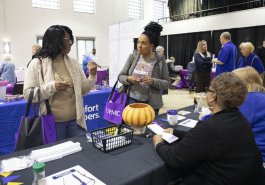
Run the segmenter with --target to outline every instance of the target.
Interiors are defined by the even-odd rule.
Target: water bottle
[[[39,180],[43,178],[45,178],[45,163],[41,162],[36,162],[35,164],[34,162],[32,169],[33,167],[34,179],[32,185],[40,185]]]

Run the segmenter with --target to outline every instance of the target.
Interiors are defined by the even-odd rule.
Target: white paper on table
[[[186,119],[186,117],[179,115],[178,116],[178,120],[180,121]]]
[[[43,179],[39,180],[39,184],[52,185],[72,185],[81,184],[79,180],[74,177],[75,176],[85,183],[87,185],[107,185],[101,181],[83,168],[80,166],[78,165],[73,167],[59,172],[51,175]],[[94,179],[95,181],[91,180]]]
[[[193,128],[195,127],[198,121],[196,120],[190,119],[188,119],[184,121],[179,123],[178,125],[184,126],[188,127]]]
[[[183,116],[191,113],[192,112],[182,110],[178,112],[179,115],[183,115]]]
[[[174,135],[169,133],[163,132],[165,130],[157,124],[149,124],[147,127],[151,130],[158,135],[162,135],[162,138],[169,143],[173,143],[174,141],[178,140],[178,137],[174,136]]]

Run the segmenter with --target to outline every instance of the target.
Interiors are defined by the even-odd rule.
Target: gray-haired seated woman
[[[174,134],[180,138],[178,142],[171,145],[164,143],[160,135],[153,136],[153,142],[157,151],[160,156],[171,168],[176,179],[175,184],[188,185],[255,185],[262,184],[263,176],[263,170],[261,153],[256,145],[253,133],[248,122],[238,108],[245,100],[247,93],[247,88],[243,81],[233,73],[223,73],[215,78],[211,83],[206,95],[206,100],[208,105],[211,110],[213,115],[205,121],[199,121],[195,127],[186,134],[171,128],[164,131]]]

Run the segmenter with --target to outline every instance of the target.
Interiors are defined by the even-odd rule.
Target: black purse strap
[[[110,101],[112,98],[115,90],[118,83],[118,81],[117,79],[113,87],[112,88],[108,101]]]
[[[28,117],[29,115],[30,110],[32,103],[33,99],[34,91],[35,88],[31,88],[28,101],[26,111],[25,117]],[[38,99],[38,104],[40,108],[40,92],[39,87],[37,91]],[[36,106],[34,106],[34,114],[36,117]]]
[[[46,99],[45,102],[47,113],[47,114],[51,114],[51,110],[48,99]],[[41,68],[41,73],[42,79],[44,82],[44,78],[42,65],[42,61],[39,57]]]

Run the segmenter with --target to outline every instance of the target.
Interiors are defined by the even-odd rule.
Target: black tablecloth
[[[46,177],[52,174],[77,165],[81,166],[105,183],[109,185],[149,185],[160,185],[168,183],[167,171],[164,163],[157,154],[153,147],[151,138],[146,138],[134,136],[132,144],[108,153],[104,153],[93,147],[91,143],[86,142],[87,138],[83,137],[78,137],[70,139],[74,142],[80,142],[83,149],[83,151],[64,157],[64,158],[52,161],[46,163]],[[25,185],[30,185],[33,180],[33,175],[32,168],[14,172],[12,175],[20,175],[22,176],[14,181],[16,182],[24,182]],[[23,150],[25,151],[18,152],[0,157],[0,160],[14,156],[25,155],[29,154],[30,150]]]
[[[106,184],[111,185],[164,185],[168,183],[169,179],[167,167],[158,155],[155,150],[152,143],[152,139],[138,136],[134,136],[132,144],[122,148],[112,151],[108,153],[104,153],[92,146],[92,143],[88,143],[86,137],[77,137],[69,139],[74,142],[80,142],[83,149],[82,151],[65,157],[64,158],[52,161],[46,163],[45,171],[47,176],[74,166],[79,165],[91,173]],[[15,172],[11,175],[22,175],[14,182],[22,182],[26,185],[30,185],[33,180],[33,175],[32,168],[28,168],[20,171]],[[0,156],[0,160],[16,156],[24,155],[28,155],[32,149],[30,150],[26,150],[2,156]],[[169,127],[166,122],[161,123],[160,119],[166,117],[166,114],[161,114],[154,120],[164,125],[162,127]],[[183,126],[176,126],[177,129],[186,131],[191,129]],[[197,115],[193,114],[186,115],[186,118],[197,119]],[[182,109],[193,112],[193,106]],[[48,145],[42,146],[47,148]],[[68,141],[66,140],[62,142]]]

